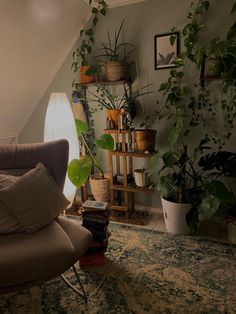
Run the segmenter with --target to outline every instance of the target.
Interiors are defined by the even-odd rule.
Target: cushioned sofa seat
[[[0,293],[8,289],[7,287],[22,285],[27,286],[27,283],[36,282],[42,282],[46,279],[52,278],[64,272],[77,261],[79,257],[83,255],[87,249],[92,239],[92,234],[78,223],[59,216],[56,221],[36,232],[32,234],[18,233],[7,235],[1,235],[0,240],[0,246],[1,250],[0,259]]]

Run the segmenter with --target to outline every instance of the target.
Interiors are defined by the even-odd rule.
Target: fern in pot
[[[85,136],[89,130],[88,126],[85,122],[80,120],[76,120],[77,131],[78,135],[85,147],[87,152],[86,156],[80,159],[76,159],[72,160],[68,166],[68,176],[72,183],[78,188],[79,188],[86,183],[89,178],[92,193],[96,201],[109,201],[110,197],[109,187],[110,185],[110,180],[104,176],[104,172],[101,165],[100,149],[109,150],[114,150],[114,141],[112,136],[108,134],[104,134],[98,139],[94,141],[98,149],[98,156],[96,157],[91,151],[86,141]],[[99,174],[91,174],[93,164],[96,170],[98,170]]]

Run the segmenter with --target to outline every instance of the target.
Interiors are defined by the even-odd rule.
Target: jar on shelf
[[[122,108],[120,113],[119,115],[118,122],[118,126],[119,130],[126,130],[130,128],[131,122],[131,117],[128,111],[124,108]]]

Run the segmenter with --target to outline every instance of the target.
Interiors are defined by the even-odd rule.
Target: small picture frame
[[[171,68],[176,66],[174,63],[175,59],[176,59],[180,52],[180,41],[179,32],[175,32],[173,33],[168,33],[157,35],[154,38],[154,46],[155,66],[155,70]],[[172,35],[176,36],[176,39],[173,45],[171,45],[170,39]]]

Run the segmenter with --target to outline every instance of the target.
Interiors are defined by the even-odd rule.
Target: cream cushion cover
[[[54,180],[49,173],[46,167],[42,163],[38,163],[36,167],[17,179],[9,185],[0,190],[0,201],[8,208],[7,212],[11,212],[12,216],[19,222],[19,228],[21,228],[28,233],[32,233],[51,223],[62,211],[66,209],[69,204],[69,202],[64,195]]]

